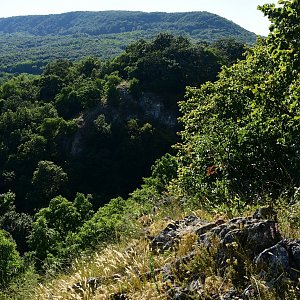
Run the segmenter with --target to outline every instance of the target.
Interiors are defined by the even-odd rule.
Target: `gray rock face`
[[[216,247],[214,243],[216,237],[219,242],[217,245],[215,260],[219,269],[221,274],[231,262],[233,259],[237,260],[237,265],[233,267],[240,274],[242,279],[245,274],[244,267],[245,269],[244,261],[245,259],[254,265],[259,270],[261,278],[270,287],[277,281],[286,278],[295,282],[299,281],[300,275],[300,240],[294,240],[282,239],[276,220],[276,213],[271,209],[261,209],[256,211],[253,217],[243,217],[232,219],[227,222],[221,220],[213,223],[206,223],[195,216],[189,216],[181,220],[170,224],[156,236],[151,240],[151,247],[154,252],[162,252],[166,250],[174,249],[182,237],[187,233],[195,233],[198,237],[198,243],[205,246],[208,250],[212,247]],[[202,284],[206,278],[197,278],[193,277],[182,286],[176,286],[176,281],[172,272],[173,269],[178,269],[180,264],[184,264],[194,258],[196,254],[191,252],[184,258],[166,266],[161,270],[164,280],[172,282],[173,288],[167,292],[171,299],[194,299],[192,295],[199,295],[200,299],[203,288]],[[229,291],[223,295],[216,295],[216,299],[249,299],[255,295],[256,291],[249,282],[245,281],[245,289],[241,294],[235,290]],[[268,217],[272,218],[271,220],[265,219]]]
[[[272,275],[284,272],[288,272],[290,268],[289,263],[289,257],[288,253],[284,247],[279,243],[274,246],[265,250],[257,256],[254,260],[256,266],[262,269],[264,269],[271,273]]]
[[[218,237],[223,248],[232,243],[235,242],[247,252],[249,256],[253,257],[265,249],[274,246],[280,239],[280,235],[275,221],[263,220],[263,221],[251,218],[235,218],[226,223],[222,219],[214,223],[205,223],[198,218],[191,215],[179,221],[169,224],[160,234],[153,238],[151,245],[151,249],[154,251],[163,251],[172,249],[184,234],[189,233],[194,233],[199,237],[199,242],[209,247],[211,242],[214,237]]]
[[[156,252],[168,250],[172,249],[183,235],[190,232],[196,232],[202,227],[208,226],[207,230],[212,229],[215,225],[209,226],[195,216],[192,215],[187,217],[182,220],[171,223],[158,235],[154,237],[151,243],[151,247],[152,251]]]
[[[101,280],[100,278],[90,277],[83,281],[76,283],[69,287],[68,288],[69,291],[74,292],[75,292],[82,297],[84,296],[84,292],[85,293],[88,291],[94,294],[97,289],[101,284]]]
[[[275,277],[281,276],[288,277],[296,282],[300,277],[300,240],[283,239],[285,240],[282,240],[274,246],[264,250],[258,256],[254,258],[254,265],[261,270],[261,274],[266,280],[271,281]]]
[[[220,240],[220,244],[224,247],[230,244],[235,242],[240,247],[251,257],[259,253],[263,250],[276,244],[280,239],[280,234],[278,230],[275,222],[269,220],[259,221],[255,219],[249,218],[237,218],[229,221],[228,223],[217,226],[211,229],[208,233],[199,236],[200,241],[206,241],[210,239],[212,235],[216,235]]]
[[[234,289],[233,288],[228,291],[228,292],[221,296],[221,299],[224,300],[242,300],[245,298],[241,298],[241,297],[238,292]]]
[[[276,220],[277,218],[277,214],[275,210],[273,208],[269,207],[261,207],[256,210],[253,215],[253,218],[257,219],[261,219]]]
[[[232,219],[226,222],[222,220],[211,223],[205,222],[193,215],[169,224],[156,236],[150,241],[151,250],[155,253],[174,250],[182,237],[186,234],[196,234],[198,244],[203,246],[210,251],[214,246],[213,259],[218,269],[218,276],[225,274],[226,268],[230,265],[241,278],[243,288],[238,291],[235,287],[220,294],[206,296],[204,288],[206,274],[201,269],[194,274],[184,274],[184,284],[178,285],[178,278],[182,266],[186,265],[197,256],[196,251],[190,251],[187,255],[167,264],[162,269],[154,269],[156,275],[161,274],[168,299],[213,299],[240,300],[256,299],[257,289],[247,278],[245,271],[245,260],[259,270],[259,275],[269,288],[281,280],[290,280],[296,284],[300,278],[300,240],[282,239],[276,221],[276,214],[268,210],[257,210],[253,217],[242,217]],[[101,284],[101,278],[90,278],[85,281],[73,285],[71,289],[79,294],[88,289],[93,293]],[[126,294],[116,294],[111,299],[127,299]],[[150,280],[152,273],[139,274],[143,279]],[[272,216],[274,220],[268,220],[265,216]],[[234,266],[231,261],[237,262]],[[218,244],[214,243],[217,238]]]
[[[126,294],[122,293],[119,293],[112,295],[111,298],[113,300],[125,300],[129,299]]]

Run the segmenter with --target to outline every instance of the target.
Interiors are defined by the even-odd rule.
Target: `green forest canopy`
[[[236,24],[217,15],[205,12],[175,13],[153,13],[118,11],[106,11],[104,12],[75,12],[56,15],[40,16],[29,16],[5,18],[0,19],[0,72],[40,74],[43,66],[56,59],[68,59],[74,61],[87,56],[92,56],[100,58],[111,58],[122,52],[131,42],[142,38],[149,39],[161,32],[166,32],[191,38],[195,41],[213,42],[220,39],[231,38],[246,44],[253,44],[256,39],[255,34],[244,29]]]
[[[300,148],[300,132],[299,69],[300,65],[299,46],[299,19],[300,3],[296,1],[280,1],[281,6],[267,5],[260,8],[272,21],[271,31],[267,39],[262,41],[256,46],[248,51],[246,59],[228,68],[224,67],[215,83],[208,82],[199,88],[188,88],[185,101],[180,104],[184,129],[181,133],[182,143],[178,144],[179,154],[179,183],[183,192],[190,196],[203,198],[203,200],[214,205],[237,198],[244,202],[252,203],[261,201],[264,196],[274,200],[284,193],[293,194],[294,188],[299,186],[300,170],[299,152]]]
[[[101,200],[95,200],[98,206],[112,197],[120,195],[124,196],[140,183],[142,176],[149,174],[149,169],[154,160],[164,154],[176,140],[177,120],[178,113],[177,101],[183,98],[186,84],[195,86],[208,80],[215,80],[222,64],[231,64],[235,60],[242,57],[244,45],[231,40],[220,41],[209,47],[201,44],[194,44],[188,39],[167,34],[162,34],[150,41],[141,40],[131,45],[121,54],[112,60],[105,62],[90,57],[76,63],[65,60],[59,60],[46,65],[42,76],[33,76],[21,75],[13,78],[2,85],[0,91],[1,102],[0,127],[1,160],[0,171],[1,177],[0,192],[12,191],[16,193],[17,208],[22,211],[29,211],[46,206],[53,197],[60,194],[73,197],[78,192],[97,194]]]

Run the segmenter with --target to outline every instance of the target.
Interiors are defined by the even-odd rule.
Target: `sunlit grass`
[[[271,300],[280,298],[296,300],[299,295],[299,288],[291,283],[285,282],[280,295],[261,278],[250,260],[243,256],[243,252],[237,253],[242,263],[239,267],[243,269],[244,278],[240,276],[234,262],[221,272],[218,268],[215,259],[217,252],[219,241],[214,239],[210,252],[205,246],[197,244],[197,234],[190,232],[183,234],[175,250],[155,253],[150,250],[150,238],[156,235],[170,223],[192,214],[207,222],[215,221],[220,219],[227,220],[228,216],[222,213],[212,214],[202,209],[190,210],[179,206],[171,205],[169,210],[165,207],[147,215],[143,215],[134,221],[140,236],[139,238],[124,237],[116,244],[103,247],[94,253],[75,260],[67,274],[58,274],[35,287],[30,299],[61,300],[77,299],[90,300],[108,300],[117,297],[127,299],[170,299],[169,292],[178,287],[183,287],[189,284],[191,278],[199,278],[201,286],[201,293],[195,291],[195,300],[216,295],[220,296],[234,288],[241,293],[245,287],[244,281],[250,283],[256,299]],[[283,237],[299,238],[299,228],[297,222],[299,216],[297,207],[277,208],[279,227]],[[166,280],[163,268],[167,265],[171,266],[173,281]],[[245,215],[251,216],[256,207],[245,209]],[[294,221],[290,221],[292,210]],[[190,253],[194,254],[188,259]]]

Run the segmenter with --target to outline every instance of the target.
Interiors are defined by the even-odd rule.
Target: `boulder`
[[[185,234],[190,233],[197,234],[199,243],[205,245],[209,248],[213,239],[216,237],[219,239],[221,247],[224,249],[230,244],[237,243],[239,247],[243,248],[252,259],[258,254],[265,249],[274,246],[281,238],[276,221],[270,220],[261,220],[249,217],[250,218],[237,218],[230,220],[226,223],[222,220],[219,220],[213,223],[206,223],[195,216],[191,215],[182,220],[171,223],[162,230],[161,233],[154,237],[151,242],[151,249],[155,252],[170,250],[174,248]]]
[[[161,233],[152,239],[150,246],[153,252],[157,252],[169,250],[173,249],[183,235],[190,232],[195,232],[201,227],[209,225],[202,221],[194,215],[189,215],[191,216],[186,217],[182,220],[171,223],[167,225],[165,229],[161,231]],[[206,230],[209,230],[216,225],[212,225]]]
[[[300,240],[284,239],[275,245],[262,251],[259,255],[254,258],[254,263],[259,270],[262,277],[266,280],[270,282],[279,277],[287,277],[294,281],[298,281],[300,277]]]
[[[168,225],[156,236],[151,240],[151,247],[153,251],[157,252],[175,249],[182,237],[186,234],[193,233],[198,237],[197,243],[205,247],[207,250],[214,249],[215,261],[221,276],[229,265],[234,268],[237,273],[242,279],[246,275],[245,270],[245,259],[250,263],[254,261],[256,265],[265,268],[277,270],[282,269],[287,273],[291,274],[292,270],[300,264],[300,247],[297,242],[290,240],[283,240],[279,231],[273,212],[269,210],[260,210],[255,213],[253,217],[241,217],[232,219],[226,222],[222,220],[211,223],[204,222],[195,216],[191,215],[179,221],[173,222]],[[184,257],[166,265],[161,271],[164,280],[166,284],[167,293],[171,299],[194,299],[195,294],[201,297],[204,295],[203,284],[206,278],[201,278],[201,272],[197,272],[197,276],[191,275],[190,281],[185,281],[184,286],[178,286],[176,278],[180,272],[181,267],[193,259],[197,255],[193,250]],[[234,289],[220,295],[214,295],[212,299],[250,299],[255,293],[249,282],[245,281],[245,290],[240,292]],[[275,219],[272,220],[265,219],[271,214]],[[236,263],[234,266],[230,263],[236,259]],[[275,271],[270,274],[276,275]]]

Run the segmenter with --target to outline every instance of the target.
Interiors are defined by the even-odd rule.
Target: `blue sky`
[[[267,35],[269,23],[267,19],[263,17],[262,13],[256,9],[257,5],[261,5],[265,3],[276,3],[276,0],[8,0],[1,6],[0,17],[5,17],[21,15],[44,14],[49,14],[66,12],[71,11],[91,11],[114,10],[123,10],[144,11],[148,12],[153,11],[177,12],[194,11],[207,11],[215,13],[235,22],[245,28],[258,34]]]

